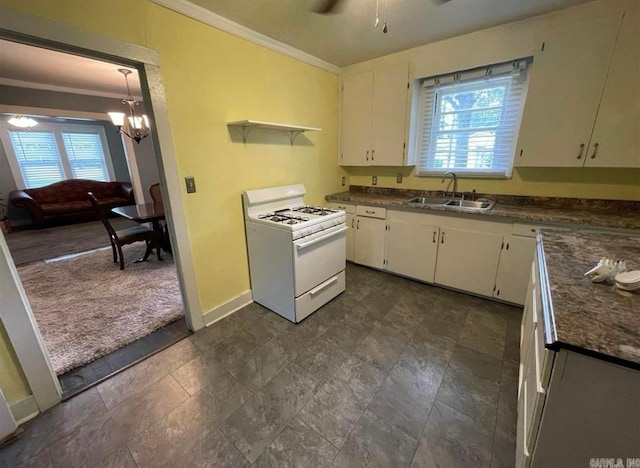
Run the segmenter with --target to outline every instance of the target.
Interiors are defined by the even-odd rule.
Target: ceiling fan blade
[[[328,14],[333,12],[336,7],[342,0],[317,0],[315,7],[311,10],[316,13],[323,14]]]

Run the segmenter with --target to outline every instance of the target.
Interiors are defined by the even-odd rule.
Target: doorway
[[[148,111],[152,125],[152,134],[150,138],[156,150],[154,156],[158,165],[158,178],[166,198],[164,202],[173,249],[180,292],[183,300],[186,328],[196,330],[203,326],[191,259],[191,252],[186,230],[179,184],[160,79],[157,56],[153,51],[88,33],[75,31],[71,35],[66,27],[6,10],[0,20],[0,38],[48,48],[135,68],[140,74],[142,96],[149,105]],[[13,262],[2,262],[8,269],[3,275],[15,279],[17,288],[6,291],[7,298],[15,300],[16,308],[11,311],[14,317],[0,316],[15,350],[30,387],[41,411],[60,400],[61,388],[55,381],[55,371],[47,357],[34,315],[21,293],[21,286]],[[57,38],[64,38],[64,43],[54,42]],[[43,368],[48,371],[44,379],[42,373]],[[20,25],[17,31],[14,25]]]

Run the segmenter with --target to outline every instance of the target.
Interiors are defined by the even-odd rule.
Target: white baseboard
[[[9,406],[15,420],[18,425],[25,423],[33,418],[39,414],[39,409],[37,405],[36,401],[33,395],[31,395],[21,400],[11,404]]]
[[[245,292],[235,297],[229,301],[216,307],[212,310],[203,315],[203,319],[206,327],[233,313],[245,306],[253,302],[251,289]]]

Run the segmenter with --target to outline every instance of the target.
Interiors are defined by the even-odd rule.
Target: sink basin
[[[407,201],[408,204],[427,205],[446,205],[450,200],[446,198],[436,197],[415,197]]]
[[[490,200],[479,200],[475,201],[469,200],[455,199],[457,200],[451,200],[446,203],[445,206],[463,209],[480,211],[489,210],[494,206],[495,202]]]

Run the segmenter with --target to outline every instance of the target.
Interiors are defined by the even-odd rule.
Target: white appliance
[[[346,240],[346,217],[344,211],[304,205],[303,197],[306,192],[304,186],[302,184],[243,191],[244,212],[253,300],[296,324],[345,290]]]

